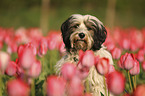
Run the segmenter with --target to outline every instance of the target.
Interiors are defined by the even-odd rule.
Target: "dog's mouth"
[[[82,42],[87,43],[86,40],[78,39],[73,43],[78,42]]]

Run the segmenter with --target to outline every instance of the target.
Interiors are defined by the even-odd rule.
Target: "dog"
[[[97,18],[93,16],[89,15],[72,14],[61,26],[61,29],[63,41],[65,45],[66,51],[67,51],[66,55],[61,58],[57,63],[55,67],[57,73],[60,73],[61,67],[65,62],[69,62],[75,64],[77,64],[79,60],[79,56],[78,54],[79,50],[83,50],[84,51],[88,50],[92,50],[96,56],[103,57],[105,57],[109,59],[109,63],[113,65],[113,60],[111,55],[106,49],[103,45],[107,36],[107,32],[102,22]],[[97,72],[94,66],[90,68],[90,69],[88,77],[85,79],[89,81],[91,92],[93,95],[94,96],[103,96],[100,94],[104,94],[104,96],[105,96],[105,92],[104,77]],[[110,96],[112,96],[111,93]]]

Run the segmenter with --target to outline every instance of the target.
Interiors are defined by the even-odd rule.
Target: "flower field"
[[[95,66],[97,72],[107,78],[103,84],[107,85],[105,89],[109,88],[109,92],[118,96],[145,96],[145,35],[145,28],[140,29],[134,28],[127,28],[125,29],[117,27],[112,31],[107,27],[108,35],[106,40],[104,44],[109,52],[111,53],[113,58],[114,64],[113,66],[109,64],[109,58],[100,58],[94,54],[90,49],[85,52],[80,50],[79,55],[79,64],[75,65],[69,62],[64,64],[61,69],[61,75],[59,76],[56,74],[55,65],[59,59],[66,54],[65,51],[65,46],[62,40],[60,31],[53,30],[49,31],[45,37],[39,28],[30,28],[28,29],[24,28],[20,28],[16,30],[12,28],[4,28],[0,27],[0,96],[61,96],[93,96],[89,90],[89,85],[83,85],[82,82],[89,74],[89,69],[93,66]],[[102,96],[107,96],[107,89]]]

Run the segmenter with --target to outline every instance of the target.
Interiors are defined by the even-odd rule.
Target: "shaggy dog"
[[[81,50],[85,51],[88,50],[92,50],[97,57],[97,55],[100,57],[105,57],[109,59],[109,63],[112,64],[113,64],[113,62],[111,54],[107,51],[105,50],[106,48],[102,45],[106,38],[107,34],[107,32],[103,24],[100,20],[95,17],[90,15],[85,15],[75,14],[73,15],[72,15],[62,24],[61,29],[63,40],[67,53],[66,55],[62,57],[62,59],[57,62],[56,66],[56,70],[59,74],[62,65],[66,62],[70,62],[76,64],[78,63],[79,56],[78,55],[78,51]],[[88,77],[84,80],[88,80],[90,85],[91,93],[92,91],[93,96],[101,96],[101,93],[105,95],[105,89],[103,77],[99,74],[97,72],[94,66],[90,69]]]

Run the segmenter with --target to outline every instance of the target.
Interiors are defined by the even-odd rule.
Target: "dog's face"
[[[68,52],[72,51],[76,51],[81,49],[82,50],[84,51],[89,50],[94,50],[92,51],[98,50],[100,49],[102,44],[105,40],[106,38],[107,32],[101,21],[99,21],[96,17],[89,15],[85,15],[75,14],[71,16],[62,24],[61,29],[62,34],[64,43],[66,48]]]

